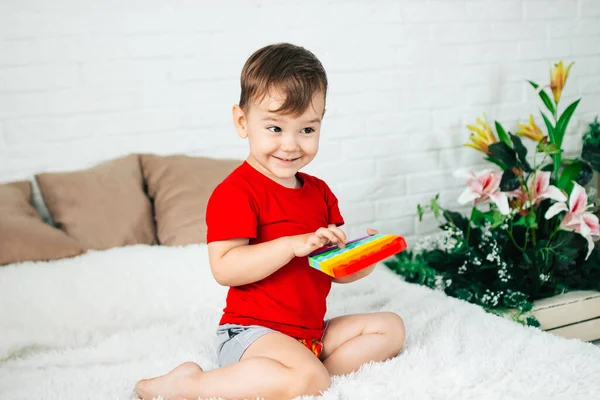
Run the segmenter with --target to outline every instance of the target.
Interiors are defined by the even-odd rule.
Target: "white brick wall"
[[[325,178],[338,194],[351,237],[359,235],[368,226],[405,235],[411,240],[436,228],[430,218],[418,224],[415,207],[440,191],[445,204],[453,207],[462,184],[450,175],[455,167],[485,165],[477,152],[462,146],[468,135],[465,125],[485,112],[490,120],[498,119],[512,130],[531,113],[537,116],[539,103],[524,79],[546,82],[551,61],[575,61],[563,103],[584,95],[566,144],[570,152],[578,152],[578,138],[587,122],[600,112],[600,0],[475,0],[279,1],[269,0],[211,2],[195,0],[0,0],[0,182],[30,177],[36,172],[81,168],[129,152],[182,153],[243,158],[247,144],[236,137],[230,121],[230,109],[239,97],[238,79],[243,62],[257,47],[285,40],[309,48],[323,61],[331,81],[320,155],[306,171]]]

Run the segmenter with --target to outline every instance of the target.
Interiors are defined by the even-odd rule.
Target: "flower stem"
[[[471,211],[471,214],[469,219],[467,231],[467,235],[466,240],[467,240],[467,244],[469,243],[471,228],[471,223],[473,218],[475,206],[474,205]]]
[[[520,246],[518,245],[512,233],[513,226],[512,223],[512,218],[510,221],[510,228],[507,232],[511,240],[516,247],[523,252],[525,250]]]
[[[562,156],[561,152],[552,155],[553,165],[553,169],[555,181],[558,182],[559,177],[558,175],[558,171],[562,162],[561,160]],[[557,123],[558,119],[557,112],[558,114],[558,102],[555,102],[554,112],[553,110],[554,127],[556,128]],[[556,145],[555,139],[551,141]]]
[[[530,192],[529,188],[528,188],[524,179],[521,175],[519,179],[521,186],[521,190],[528,195],[527,196],[527,197],[529,201],[529,207],[531,208],[533,207],[532,200],[532,195]],[[529,238],[529,231],[530,229],[528,225],[526,228],[525,242],[523,248],[523,249],[527,248],[527,246]],[[533,242],[534,246],[535,244],[535,233],[534,233],[532,238]],[[524,208],[525,204],[521,206]],[[535,181],[532,182],[535,183]]]

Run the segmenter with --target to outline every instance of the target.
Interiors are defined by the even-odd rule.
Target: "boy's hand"
[[[367,233],[370,237],[371,236],[378,234],[379,232],[378,230],[371,228],[367,228]]]
[[[343,278],[334,278],[333,281],[341,284],[350,283],[363,278],[369,275],[375,268],[376,264],[370,266],[353,274],[347,276]],[[367,228],[367,235],[372,236],[379,233],[377,230],[371,228]]]
[[[303,257],[308,255],[325,245],[332,245],[334,244],[341,248],[344,248],[347,241],[345,233],[340,229],[334,226],[331,226],[327,228],[320,228],[313,234],[301,236],[301,240],[296,244],[293,250],[296,257]]]

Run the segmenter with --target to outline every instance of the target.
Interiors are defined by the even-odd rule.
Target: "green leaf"
[[[582,158],[590,163],[594,171],[600,172],[600,146],[585,143],[583,146],[582,151]]]
[[[511,139],[514,145],[514,148],[517,154],[520,163],[522,167],[525,172],[532,172],[532,169],[528,162],[526,158],[527,156],[527,148],[523,144],[521,138],[516,135],[509,133]]]
[[[561,150],[557,148],[556,144],[552,143],[545,143],[542,141],[540,142],[539,142],[536,148],[538,152],[543,152],[547,154],[552,156],[552,155],[561,153],[562,151]]]
[[[424,210],[423,207],[419,204],[418,203],[417,208],[419,219],[419,221],[423,221],[422,220],[424,214]]]
[[[577,178],[581,168],[581,163],[573,163],[564,166],[557,183],[557,187],[560,189],[567,190],[568,185]]]
[[[485,160],[493,163],[499,166],[503,170],[507,168],[507,167],[505,164],[491,156],[488,156],[484,158]]]
[[[589,124],[589,129],[583,136],[582,141],[584,145],[599,146],[600,144],[600,123],[597,116],[592,123]]]
[[[538,320],[533,316],[530,316],[526,318],[526,322],[527,326],[538,327],[540,327],[540,324]]]
[[[444,210],[444,216],[448,222],[454,225],[459,229],[465,233],[467,232],[468,224],[468,220],[462,214],[448,210]]]
[[[512,224],[515,226],[522,226],[526,227],[527,225],[527,218],[524,216],[520,216],[517,220],[517,221]]]
[[[561,147],[564,135],[569,122],[577,106],[581,99],[579,99],[574,102],[568,106],[559,118],[555,130],[555,142],[559,148]]]
[[[520,218],[512,225],[517,226],[523,226],[529,228],[535,228],[537,227],[536,216],[534,212],[530,211],[529,215],[524,216],[520,216]]]
[[[541,171],[548,172],[552,172],[553,170],[553,165],[551,164],[545,164],[544,166],[540,168]]]
[[[525,312],[531,311],[533,307],[533,303],[532,303],[528,301],[522,301],[517,305],[517,309],[518,307],[520,311]]]
[[[512,148],[512,144],[506,132],[502,126],[498,121],[495,121],[495,125],[498,136],[501,141],[505,143]]]
[[[537,228],[537,226],[536,215],[534,211],[530,211],[528,215],[527,216],[527,225],[528,227],[533,229]]]
[[[496,228],[504,223],[507,217],[504,215],[498,210],[494,210],[493,215],[493,219],[492,228]]]
[[[554,142],[555,144],[554,136],[554,132],[555,128],[552,124],[548,119],[545,114],[541,112],[541,114],[547,129],[549,138],[549,142],[553,144]]]
[[[546,126],[548,131],[549,140],[550,144],[552,144],[556,146],[560,152],[551,155],[553,162],[553,166],[552,171],[556,179],[558,174],[561,163],[561,154],[562,150],[560,144],[557,144],[556,137],[556,128],[552,124],[547,118],[544,113],[541,113]],[[561,141],[562,143],[562,138]]]
[[[461,288],[461,289],[456,290],[455,295],[456,293],[456,297],[460,299],[468,302],[472,300],[473,298],[473,293],[469,290],[465,288]]]
[[[489,146],[488,148],[491,154],[489,158],[493,158],[499,161],[505,165],[504,170],[513,168],[517,166],[517,156],[514,150],[505,143],[503,142],[498,142]]]
[[[479,210],[477,208],[473,207],[471,215],[471,220],[474,224],[479,226],[483,225],[483,221],[485,218],[485,214]]]
[[[439,218],[441,209],[438,203],[437,202],[437,197],[433,198],[432,198],[430,202],[432,211],[436,219]]]
[[[520,182],[518,177],[512,169],[508,169],[503,172],[502,177],[500,183],[500,190],[503,192],[507,192],[515,190],[520,186]]]
[[[593,176],[593,171],[591,166],[589,162],[578,160],[577,162],[579,163],[581,167],[579,172],[575,180],[579,185],[584,186],[588,184],[591,180]]]
[[[554,105],[552,101],[546,92],[543,89],[539,91],[539,95],[541,99],[549,111],[553,114],[555,113],[555,109]],[[532,81],[528,81],[536,90],[536,92],[539,86],[539,85]]]

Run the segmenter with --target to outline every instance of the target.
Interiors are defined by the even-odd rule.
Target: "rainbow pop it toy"
[[[342,278],[368,267],[406,249],[406,243],[404,237],[385,234],[376,234],[351,241],[347,243],[345,248],[341,249],[336,246],[332,246],[309,255],[309,265],[335,278]]]

